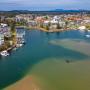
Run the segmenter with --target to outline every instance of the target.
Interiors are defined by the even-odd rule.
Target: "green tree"
[[[12,21],[11,26],[11,31],[10,29],[11,35],[11,39],[12,37],[13,44],[16,44],[16,30],[15,25],[16,25],[15,21]]]
[[[40,24],[40,27],[43,28],[43,24]]]
[[[61,29],[59,22],[57,25],[57,29]]]
[[[49,25],[47,25],[46,28],[46,30],[49,30]]]

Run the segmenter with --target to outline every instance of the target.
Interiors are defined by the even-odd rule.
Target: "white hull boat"
[[[87,38],[90,38],[90,35],[86,35]]]
[[[90,32],[90,30],[87,31]]]
[[[0,51],[0,55],[3,56],[9,56],[9,54],[6,50],[1,52]]]
[[[17,44],[16,47],[18,48],[23,46],[23,44]]]

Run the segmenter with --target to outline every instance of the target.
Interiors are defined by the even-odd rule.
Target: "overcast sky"
[[[0,0],[0,10],[46,10],[61,9],[88,9],[89,11],[90,7],[90,0]]]

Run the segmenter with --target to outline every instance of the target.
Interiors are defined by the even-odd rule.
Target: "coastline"
[[[47,30],[44,28],[36,27],[32,27],[22,26],[18,26],[15,28],[21,28],[30,29],[28,30],[32,29],[30,30],[35,29],[39,31],[48,32],[49,33],[60,32],[67,31],[76,30],[78,29],[68,29],[70,28],[66,29],[55,29]]]
[[[26,76],[20,80],[13,84],[9,86],[2,90],[41,90],[34,76],[33,76],[28,75]]]

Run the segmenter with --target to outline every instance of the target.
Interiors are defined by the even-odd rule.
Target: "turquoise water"
[[[17,50],[13,52],[12,53],[10,56],[6,57],[0,59],[0,89],[1,89],[11,84],[16,82],[16,81],[20,79],[25,75],[26,75],[29,70],[30,73],[30,71],[33,67],[33,66],[41,61],[46,59],[47,58],[66,58],[76,60],[76,59],[79,60],[83,60],[87,58],[88,56],[76,51],[70,50],[63,47],[53,45],[49,43],[49,41],[59,39],[66,39],[64,38],[73,39],[82,39],[88,41],[86,42],[90,42],[90,39],[87,39],[85,36],[85,35],[90,33],[86,32],[82,32],[75,30],[77,31],[72,31],[57,33],[49,33],[43,32],[36,30],[28,31],[30,30],[25,30],[26,31],[26,35],[25,37],[26,41],[26,45],[24,47],[20,48]],[[23,30],[25,29],[21,29]]]

